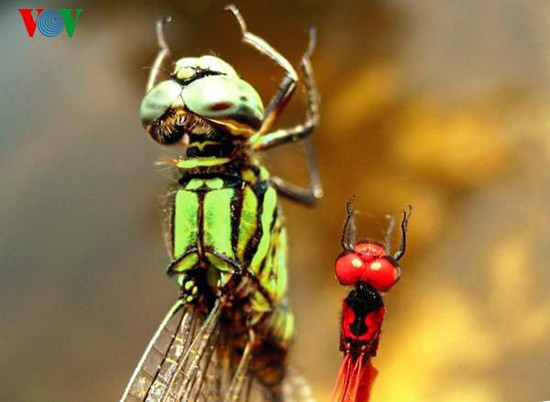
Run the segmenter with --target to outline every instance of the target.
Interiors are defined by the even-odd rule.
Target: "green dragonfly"
[[[307,99],[306,117],[303,123],[287,129],[272,130],[275,122],[297,88],[298,74],[288,61],[262,38],[248,32],[245,21],[237,8],[231,5],[226,7],[236,19],[242,32],[242,40],[282,68],[285,73],[277,91],[265,109],[256,90],[239,76],[231,66],[220,58],[209,55],[196,58],[183,58],[175,62],[169,79],[158,82],[159,71],[170,52],[163,35],[165,20],[157,22],[157,38],[160,50],[153,64],[140,112],[144,127],[154,140],[165,145],[185,145],[185,155],[173,161],[178,173],[178,182],[170,197],[166,232],[172,260],[167,273],[177,278],[182,293],[162,322],[145,351],[120,401],[219,401],[260,400],[280,401],[297,392],[308,393],[298,375],[289,379],[287,363],[289,350],[294,334],[294,320],[287,301],[287,243],[284,220],[278,202],[278,194],[307,205],[313,204],[323,195],[310,137],[319,121],[319,96],[315,86],[310,58],[315,45],[315,32],[311,29],[308,47],[300,62]],[[310,187],[299,187],[271,174],[259,161],[258,152],[292,142],[303,143],[310,174]]]

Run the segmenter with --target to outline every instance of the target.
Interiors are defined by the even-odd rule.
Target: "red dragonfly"
[[[333,392],[332,400],[340,402],[368,402],[372,385],[377,373],[371,362],[371,358],[376,356],[385,309],[381,293],[386,292],[400,279],[400,269],[397,261],[404,255],[406,246],[406,231],[412,209],[409,205],[408,211],[404,211],[401,223],[401,238],[399,248],[395,254],[391,255],[390,250],[391,235],[396,222],[391,216],[384,244],[371,240],[355,243],[356,232],[352,202],[350,200],[347,204],[347,215],[341,239],[343,250],[335,262],[335,274],[341,285],[354,287],[343,301],[341,325],[340,348],[344,357]]]

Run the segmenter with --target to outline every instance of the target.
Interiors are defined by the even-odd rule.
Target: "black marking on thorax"
[[[353,289],[347,297],[346,300],[347,305],[355,312],[355,319],[348,329],[356,336],[359,337],[367,332],[368,329],[365,322],[365,319],[368,314],[373,312],[384,306],[384,305],[381,295],[367,284],[359,284]]]

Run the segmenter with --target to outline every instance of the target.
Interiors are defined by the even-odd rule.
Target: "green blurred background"
[[[408,252],[402,263],[402,281],[386,297],[388,311],[378,357],[374,361],[380,372],[374,391],[373,401],[535,401],[550,399],[550,232],[550,138],[549,134],[550,4],[547,0],[440,1],[436,0],[238,1],[252,31],[264,37],[296,64],[307,43],[306,27],[315,25],[320,39],[313,61],[322,98],[322,125],[314,137],[327,197],[313,210],[284,202],[290,236],[291,296],[299,327],[293,362],[306,373],[319,400],[327,400],[342,357],[337,350],[339,309],[346,290],[336,283],[332,270],[348,198],[356,193],[359,231],[362,236],[380,237],[386,213],[398,213],[408,202],[414,206]],[[1,401],[116,401],[156,326],[178,294],[176,284],[164,275],[167,258],[162,239],[160,202],[170,179],[155,162],[167,155],[142,130],[137,112],[150,66],[157,50],[153,30],[155,18],[169,14],[174,18],[166,33],[175,57],[213,52],[233,64],[267,101],[275,89],[282,72],[240,42],[237,24],[223,9],[222,1],[109,2],[47,1],[0,2],[0,190],[0,303],[1,307],[0,394]],[[84,8],[73,37],[28,38],[17,7]],[[265,162],[280,176],[304,183],[307,178],[300,147],[288,146],[266,155]],[[303,118],[303,97],[297,96],[280,123],[287,126]]]

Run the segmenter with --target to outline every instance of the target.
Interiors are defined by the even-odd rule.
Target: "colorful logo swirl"
[[[63,29],[64,25],[63,19],[61,15],[58,11],[54,10],[46,10],[39,15],[37,23],[37,27],[41,34],[47,37],[54,37],[60,34]]]

